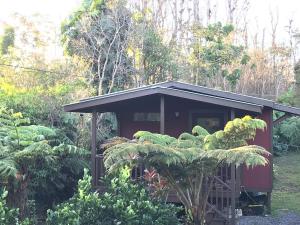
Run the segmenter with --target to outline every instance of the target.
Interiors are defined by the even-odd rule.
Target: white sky
[[[73,11],[81,4],[81,0],[0,0],[0,34],[4,23],[10,23],[12,16],[15,12],[25,16],[30,16],[34,14],[40,14],[47,18],[50,21],[59,29],[61,22]],[[290,18],[294,18],[294,23],[296,27],[300,28],[300,0],[249,0],[251,5],[250,12],[250,27],[252,31],[270,26],[270,10],[276,11],[277,8],[279,15],[279,25],[278,29],[280,37],[283,41],[286,37],[285,26],[287,25]],[[202,2],[207,0],[198,0]],[[217,0],[221,2],[225,0]]]
[[[60,24],[61,21],[65,18],[75,9],[80,5],[81,0],[0,0],[0,21],[8,21],[12,14],[16,12],[22,15],[27,16],[38,13],[47,17],[56,24]]]
[[[300,30],[300,0],[249,0],[251,5],[249,17],[252,19],[251,24],[252,29],[257,29],[257,28],[261,29],[264,27],[270,28],[270,13],[271,9],[274,13],[278,12],[279,18],[278,30],[281,38],[285,35],[286,30],[285,26],[287,26],[290,19],[294,19],[294,26]]]

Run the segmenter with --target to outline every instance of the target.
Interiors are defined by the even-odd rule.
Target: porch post
[[[160,98],[160,132],[161,134],[165,134],[165,99],[163,95]]]
[[[272,176],[271,174],[272,184],[272,188],[273,190],[273,179],[274,175],[273,164],[273,154],[274,156],[273,147],[273,127],[277,125],[276,122],[278,120],[273,121],[273,110],[271,110],[270,114],[270,118],[271,117],[269,126],[267,128],[268,131],[270,136],[271,143],[271,147],[270,151],[272,155],[271,156],[270,164],[271,168]],[[267,192],[267,213],[270,214],[271,214],[271,202],[272,190],[271,191]],[[287,115],[289,114],[285,114],[285,116]]]
[[[96,141],[97,123],[97,113],[95,110],[92,114],[91,132],[91,164],[92,182],[92,186],[96,186],[97,182],[96,173]]]
[[[121,134],[121,130],[120,129],[121,127],[120,122],[121,124],[120,115],[119,113],[116,113],[117,125],[117,136],[121,137],[120,136]]]
[[[236,168],[234,164],[232,164],[231,167],[231,225],[235,225],[236,223],[235,213],[236,199],[236,176],[235,171],[236,173]],[[230,111],[230,120],[233,120],[235,117],[235,112],[233,108],[231,108]]]

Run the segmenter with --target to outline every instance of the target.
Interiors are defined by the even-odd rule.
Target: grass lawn
[[[293,152],[286,155],[279,157],[275,157],[274,160],[275,167],[274,168],[275,172],[274,187],[272,197],[272,212],[275,214],[282,210],[287,210],[296,212],[300,214],[300,153]]]

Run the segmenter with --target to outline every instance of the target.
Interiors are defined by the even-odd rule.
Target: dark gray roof
[[[275,110],[284,112],[295,115],[300,115],[300,109],[283,105],[270,100],[250,96],[224,91],[214,89],[180,82],[170,81],[151,85],[117,92],[100,96],[97,96],[80,100],[79,102],[67,105],[64,106],[65,111],[72,112],[91,112],[97,108],[98,110],[102,106],[110,104],[146,96],[155,95],[162,95],[178,97],[196,101],[214,104],[254,112],[260,113],[264,107],[272,108]]]

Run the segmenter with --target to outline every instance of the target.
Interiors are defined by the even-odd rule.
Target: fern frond
[[[141,142],[145,142],[147,141],[154,144],[158,144],[167,146],[175,141],[177,141],[177,139],[168,135],[164,135],[155,133],[153,133],[146,131],[139,131],[134,134],[134,138],[135,138]]]
[[[209,132],[207,130],[200,126],[195,126],[192,130],[192,134],[196,135],[197,136],[205,136],[209,135]]]
[[[17,171],[16,164],[14,160],[10,158],[0,158],[0,177],[5,178],[12,176],[14,177],[16,175]]]
[[[195,141],[197,139],[194,135],[184,132],[186,133],[182,133],[178,138],[178,140],[188,140]]]
[[[90,152],[82,148],[76,147],[78,146],[63,144],[58,145],[60,146],[54,146],[52,150],[53,154],[58,155],[81,156],[83,157],[89,155],[90,153]]]
[[[105,150],[109,148],[118,144],[124,143],[129,141],[129,139],[121,137],[114,137],[112,138],[107,140],[99,147],[104,150]]]
[[[254,145],[250,145],[248,146],[244,146],[225,150],[223,149],[212,150],[206,151],[201,154],[200,158],[211,158],[215,160],[219,163],[232,164],[234,164],[238,166],[242,164],[245,164],[248,168],[249,166],[253,167],[259,165],[264,166],[269,163],[267,158],[265,157],[270,155],[270,153],[260,146]]]
[[[104,152],[104,162],[105,166],[110,172],[122,166],[130,164],[132,166],[136,165],[141,162],[156,168],[180,167],[182,171],[187,169],[196,165],[205,165],[208,170],[221,163],[240,165],[244,163],[248,166],[266,165],[269,161],[264,157],[270,154],[261,147],[253,145],[247,146],[247,140],[254,137],[257,129],[265,128],[265,122],[247,116],[241,119],[237,118],[232,121],[228,122],[223,130],[210,134],[203,128],[199,126],[194,127],[193,132],[194,135],[186,133],[181,134],[178,139],[165,135],[158,134],[145,131],[139,131],[133,136],[137,139],[130,141],[126,140],[118,141],[112,141],[109,146]]]
[[[54,158],[50,157],[52,149],[50,145],[46,142],[48,141],[40,141],[42,142],[37,142],[30,145],[22,150],[15,153],[14,157],[17,163],[29,163],[36,160],[37,158],[41,158],[49,160],[51,160]]]
[[[142,160],[146,163],[158,163],[168,165],[181,163],[185,158],[182,149],[171,148],[157,144],[147,143],[143,142],[139,143],[128,142],[113,146],[104,152],[104,161],[105,165],[109,170],[113,170],[114,168],[118,168],[118,166],[124,165],[124,162],[135,164],[140,160]]]

